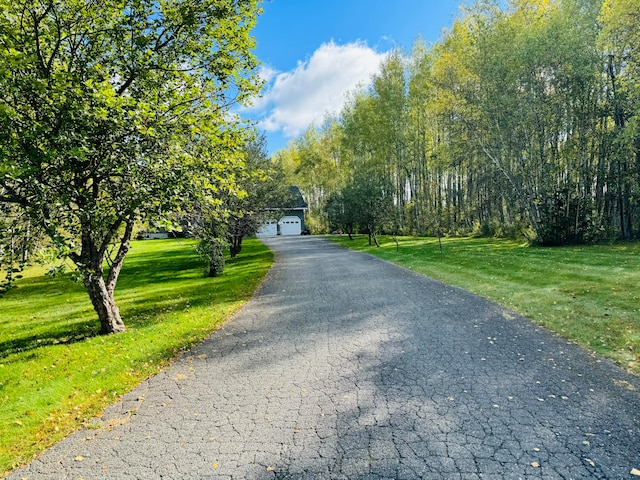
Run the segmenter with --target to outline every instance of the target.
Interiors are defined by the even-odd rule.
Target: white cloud
[[[272,67],[267,65],[262,65],[258,73],[259,78],[263,81],[267,83],[271,82],[274,77],[279,73],[277,70]]]
[[[331,42],[322,45],[315,51],[308,61],[298,63],[295,69],[288,72],[276,72],[267,66],[261,73],[261,77],[268,81],[268,87],[263,97],[257,100],[251,110],[258,114],[259,126],[269,132],[280,132],[287,137],[295,137],[313,122],[320,123],[326,113],[338,113],[343,106],[346,93],[353,90],[358,84],[367,83],[378,69],[385,54],[378,53],[362,42],[339,45]]]

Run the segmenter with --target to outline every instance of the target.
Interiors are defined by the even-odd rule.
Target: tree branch
[[[40,24],[53,8],[54,6],[53,2],[50,2],[45,10],[42,15],[38,16],[35,10],[30,11],[33,22],[34,36],[36,50],[36,54],[38,59],[38,63],[43,72],[48,76],[49,72],[42,52],[39,29]]]
[[[135,218],[134,214],[131,214],[126,220],[125,230],[121,239],[119,248],[110,268],[107,279],[106,284],[108,292],[113,295],[119,274],[130,247],[130,242],[132,235],[135,222]]]

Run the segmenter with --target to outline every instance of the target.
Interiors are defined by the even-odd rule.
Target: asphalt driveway
[[[274,479],[278,478],[341,479],[528,479],[635,478],[631,472],[640,469],[640,381],[615,366],[481,298],[360,253],[348,251],[317,237],[279,237],[265,241],[277,254],[277,261],[257,295],[224,327],[161,374],[149,380],[106,411],[94,428],[80,431],[55,446],[25,468],[15,472],[11,479]]]

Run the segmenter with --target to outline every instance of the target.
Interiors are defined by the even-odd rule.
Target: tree
[[[226,238],[226,230],[223,222],[218,222],[212,217],[204,217],[192,231],[199,239],[196,249],[197,252],[204,261],[206,266],[205,274],[209,277],[217,277],[223,273],[225,263],[224,256],[224,250],[227,245]]]
[[[0,295],[15,286],[14,281],[21,277],[20,273],[30,260],[31,254],[40,246],[41,236],[38,231],[31,226],[28,216],[12,205],[0,203],[0,275]]]
[[[240,124],[231,121],[227,111],[234,102],[243,102],[258,89],[250,32],[258,12],[257,0],[117,0],[99,3],[92,0],[0,0],[0,92],[0,201],[18,206],[61,252],[76,264],[100,322],[102,334],[126,329],[113,296],[136,220],[150,214],[163,216],[198,197],[206,200],[233,165],[220,161],[219,151],[234,151],[242,140]]]
[[[243,239],[248,236],[256,234],[260,226],[268,219],[270,207],[276,205],[283,206],[287,204],[289,191],[284,180],[284,172],[281,166],[268,158],[266,150],[266,140],[263,134],[248,141],[241,154],[242,159],[233,173],[233,189],[218,187],[209,203],[213,208],[198,202],[188,217],[190,225],[189,229],[191,236],[199,239],[198,251],[208,264],[207,272],[209,276],[216,276],[222,273],[224,265],[223,249],[228,246],[230,250],[230,257],[234,258],[241,252]]]
[[[640,5],[634,0],[607,0],[603,3],[600,18],[602,28],[598,43],[605,57],[608,80],[608,111],[613,120],[610,133],[611,139],[611,184],[615,200],[622,239],[629,239],[633,237],[633,225],[640,220],[640,35],[638,27],[640,20]]]
[[[297,185],[304,192],[308,207],[306,223],[316,232],[328,231],[328,223],[324,208],[326,200],[330,194],[338,189],[341,183],[341,173],[339,167],[339,143],[340,127],[334,119],[328,117],[319,129],[313,124],[297,138],[289,144],[288,149],[280,152],[275,156],[278,163],[282,165],[285,171],[290,185]]]
[[[395,210],[393,205],[392,184],[387,178],[381,177],[369,172],[361,171],[356,173],[353,179],[338,193],[331,196],[326,208],[330,219],[337,225],[343,225],[350,237],[356,226],[360,232],[366,232],[369,237],[369,245],[373,242],[379,247],[377,234],[383,231],[390,231],[393,227]]]
[[[223,252],[228,245],[230,252],[230,258],[234,258],[241,252],[243,239],[248,236],[256,234],[259,228],[270,217],[270,210],[275,206],[282,208],[294,207],[295,200],[285,182],[283,169],[280,164],[269,159],[266,150],[266,140],[263,134],[248,141],[239,154],[240,158],[230,176],[233,180],[230,184],[218,183],[207,200],[197,199],[195,204],[189,208],[186,217],[181,219],[182,223],[187,223],[190,236],[199,240],[197,251],[206,263],[206,272],[208,276],[217,276],[223,273],[225,263]],[[228,152],[224,157],[228,161],[232,154]]]
[[[245,157],[244,170],[242,176],[238,181],[238,185],[247,195],[228,197],[230,213],[227,222],[227,236],[230,247],[230,255],[232,259],[241,252],[243,239],[248,236],[255,235],[260,227],[269,218],[269,209],[275,206],[281,206],[286,207],[290,202],[290,192],[285,180],[284,170],[280,164],[269,159],[266,149],[266,139],[263,134],[248,144],[245,149]]]
[[[330,194],[327,200],[325,207],[331,231],[345,231],[351,241],[357,225],[357,216],[356,205],[350,202],[351,198],[348,198],[348,192],[342,191]]]
[[[483,0],[461,10],[461,15],[439,41],[429,47],[418,40],[409,59],[398,51],[391,52],[368,84],[355,90],[329,131],[312,128],[283,156],[301,178],[297,183],[311,186],[313,205],[322,207],[335,227],[366,229],[361,218],[356,223],[351,205],[362,206],[358,198],[377,198],[373,193],[382,191],[393,212],[391,230],[404,232],[523,236],[534,242],[550,245],[636,238],[640,233],[640,6],[637,0]],[[384,180],[388,185],[370,189],[371,195],[361,195],[356,186],[371,179]],[[331,170],[323,169],[326,151],[331,151]],[[322,182],[323,178],[336,178],[336,183]]]

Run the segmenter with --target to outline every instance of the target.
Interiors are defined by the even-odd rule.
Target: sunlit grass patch
[[[17,287],[0,299],[0,475],[65,436],[143,380],[158,371],[180,352],[203,340],[251,296],[273,261],[272,253],[258,241],[249,239],[244,246],[242,254],[226,265],[224,274],[217,278],[206,278],[192,242],[183,240],[152,240],[135,242],[123,269],[115,296],[128,329],[126,333],[98,337],[99,324],[83,286],[73,282],[68,274],[53,278],[44,276],[41,268],[28,268]]]
[[[398,248],[391,238],[381,237],[381,248],[367,246],[367,236],[360,236],[351,241],[346,237],[333,236],[329,238],[346,246],[372,254],[449,284],[458,286],[485,297],[534,320],[538,323],[612,360],[635,374],[640,374],[640,249],[640,243],[628,243],[616,245],[563,247],[532,247],[517,241],[501,239],[465,238],[443,238],[440,245],[436,238],[400,237]]]

